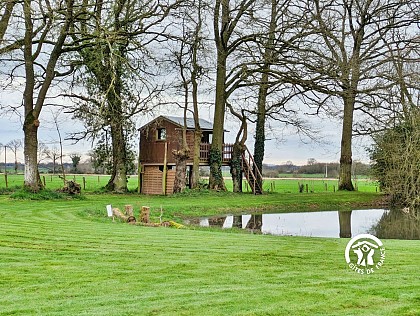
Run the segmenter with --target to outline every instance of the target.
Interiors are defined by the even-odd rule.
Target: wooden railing
[[[209,162],[210,151],[211,145],[210,143],[201,143],[200,146],[200,162]],[[232,157],[233,148],[233,144],[223,144],[222,157],[222,163],[227,163],[231,161]]]
[[[262,194],[263,190],[262,189],[262,175],[260,171],[255,163],[253,156],[247,147],[245,147],[245,151],[242,154],[242,170],[254,194]]]

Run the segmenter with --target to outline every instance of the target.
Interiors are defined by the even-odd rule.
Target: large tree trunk
[[[193,159],[193,163],[191,179],[191,188],[194,189],[198,187],[199,183],[200,176],[199,174],[200,154],[201,137],[202,135],[201,129],[197,130],[197,128],[194,133],[194,138]]]
[[[209,183],[210,189],[226,191],[221,168],[222,164],[224,132],[224,119],[226,103],[225,94],[226,68],[226,61],[227,57],[225,53],[218,50],[217,65],[216,90],[214,118],[213,125],[213,137],[210,152],[210,174]]]
[[[25,163],[24,182],[24,186],[32,191],[37,192],[43,188],[38,169],[38,156],[37,152],[38,148],[38,141],[37,134],[39,123],[39,121],[33,117],[32,112],[30,112],[26,117],[23,127],[24,133],[24,159]]]
[[[228,28],[230,19],[229,0],[215,1],[214,22],[215,41],[217,50],[217,67],[216,80],[215,103],[213,126],[213,137],[209,155],[210,165],[210,170],[209,185],[210,189],[226,191],[226,189],[221,169],[222,165],[223,147],[224,135],[224,117],[226,105],[226,67],[228,54],[227,47],[227,43],[229,39]],[[219,21],[220,14],[221,12],[221,21]],[[219,22],[221,22],[221,27],[219,27]]]
[[[127,192],[127,184],[126,151],[126,143],[123,130],[122,124],[114,121],[111,125],[112,146],[113,156],[113,168],[111,177],[106,187],[109,190],[117,192]]]
[[[189,149],[187,148],[182,148],[181,150],[175,151],[174,149],[173,154],[174,155],[176,162],[176,172],[175,176],[173,192],[176,193],[182,193],[186,186],[186,170],[187,168],[186,163],[189,157]]]
[[[195,125],[194,137],[193,158],[193,163],[191,179],[191,188],[196,189],[198,186],[200,177],[199,173],[200,155],[200,147],[201,143],[202,133],[201,127],[199,123],[198,102],[198,84],[196,78],[198,70],[197,71],[198,66],[196,60],[196,51],[194,51],[194,58],[193,56],[194,64],[194,70],[191,78],[192,86],[193,112],[194,121]]]
[[[263,72],[261,76],[261,80],[259,86],[259,91],[257,109],[257,116],[254,149],[254,159],[256,167],[262,172],[262,168],[265,151],[265,134],[266,112],[266,103],[269,85],[269,76],[270,66],[273,61],[273,54],[274,42],[276,34],[277,22],[278,17],[277,8],[277,0],[271,0],[271,11],[268,40],[265,47]],[[257,183],[260,188],[262,188],[262,178],[257,176]],[[256,170],[252,170],[256,176],[259,174]]]
[[[233,184],[233,192],[242,192],[242,178],[243,180],[242,171],[242,154],[244,150],[244,146],[237,142],[236,142],[233,147],[232,157],[230,169],[231,169],[231,173]]]
[[[23,6],[26,26],[24,44],[25,74],[25,89],[23,95],[25,120],[23,125],[24,137],[24,157],[25,163],[24,182],[24,186],[32,191],[37,192],[42,188],[42,183],[39,175],[38,164],[38,142],[37,135],[39,124],[38,115],[40,114],[34,111],[34,99],[33,95],[35,87],[35,79],[34,62],[32,54],[32,46],[33,28],[31,12],[31,1],[25,1]]]
[[[354,98],[351,96],[344,96],[344,112],[342,130],[341,145],[340,168],[340,173],[338,189],[341,190],[354,191],[354,187],[352,183],[351,177],[352,161],[352,129],[353,125],[354,103]]]
[[[262,172],[262,168],[265,151],[265,133],[266,111],[266,101],[268,89],[268,73],[264,72],[261,78],[261,82],[259,88],[259,92],[257,114],[256,128],[255,132],[254,155],[254,159],[256,167]],[[257,177],[258,186],[262,188],[262,178]],[[257,175],[258,174],[255,169],[253,174]],[[269,66],[266,67],[269,68]]]

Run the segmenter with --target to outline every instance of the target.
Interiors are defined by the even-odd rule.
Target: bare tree
[[[59,158],[61,158],[61,154],[60,149],[54,146],[50,149],[47,149],[45,153],[46,157],[52,160],[53,164],[53,168],[52,170],[53,174],[55,174],[56,168],[56,163]]]
[[[44,142],[40,141],[39,140],[37,147],[37,165],[38,165],[47,158],[48,147]]]
[[[391,0],[387,1],[337,0],[317,0],[313,1],[297,1],[296,11],[303,10],[312,14],[305,15],[306,21],[302,21],[301,25],[308,30],[308,34],[297,41],[291,43],[294,53],[287,56],[287,70],[279,71],[278,75],[284,80],[299,85],[303,90],[315,92],[311,99],[319,110],[324,109],[335,116],[340,115],[342,119],[339,190],[354,190],[351,178],[352,152],[352,143],[355,114],[356,109],[375,117],[375,109],[385,104],[378,104],[378,92],[382,93],[394,84],[394,77],[384,80],[387,67],[393,60],[388,51],[395,49],[399,41],[392,37],[393,30],[399,29],[410,35],[406,40],[406,45],[416,39],[415,28],[414,24],[418,21],[419,3],[414,1],[405,1]],[[301,11],[296,13],[302,16]]]
[[[255,0],[244,0],[235,2],[228,0],[215,0],[214,11],[213,24],[217,57],[215,93],[215,101],[213,129],[213,136],[210,153],[210,175],[209,184],[211,189],[226,190],[221,170],[225,115],[226,103],[229,97],[243,80],[247,77],[247,70],[244,63],[235,63],[232,61],[228,62],[229,57],[233,57],[234,53],[243,45],[248,42],[255,40],[256,36],[255,32],[244,33],[239,31],[247,29],[244,24],[246,18],[249,24],[252,23],[254,10]],[[239,60],[239,56],[235,56]]]
[[[175,180],[174,192],[179,192],[183,190],[185,186],[186,166],[186,160],[189,159],[192,152],[193,164],[191,179],[191,188],[197,187],[199,179],[200,147],[202,134],[199,117],[199,83],[208,70],[202,65],[206,54],[204,47],[203,13],[205,9],[205,5],[203,0],[193,0],[186,3],[187,7],[179,9],[174,18],[179,21],[180,34],[175,37],[175,47],[171,49],[172,62],[181,79],[180,85],[177,77],[175,87],[182,90],[184,101],[182,105],[184,117],[184,126],[180,138],[181,148],[173,153],[177,162],[177,166]],[[193,148],[189,148],[186,137],[186,121],[188,112],[192,112],[194,121],[194,141]],[[189,101],[191,96],[192,102]]]
[[[17,175],[18,167],[17,154],[18,150],[22,147],[22,142],[20,139],[16,139],[11,141],[6,145],[12,152],[13,152],[15,160],[14,165],[15,163],[14,170],[15,168],[15,172]]]
[[[55,78],[67,75],[70,71],[59,64],[59,60],[64,52],[63,47],[65,46],[71,23],[74,17],[74,0],[66,0],[62,2],[38,1],[26,0],[21,2],[13,1],[6,3],[6,15],[10,14],[10,8],[14,2],[15,10],[18,2],[21,6],[20,14],[16,14],[13,18],[17,28],[24,30],[22,39],[18,39],[9,44],[2,42],[0,54],[6,52],[10,52],[11,56],[3,58],[3,62],[12,70],[7,79],[12,81],[24,73],[25,82],[23,96],[23,109],[24,151],[25,173],[24,180],[25,186],[34,191],[39,191],[42,187],[38,170],[38,129],[40,125],[40,115],[45,103],[51,86]],[[10,17],[2,16],[3,25],[0,31],[5,33],[2,38],[14,38],[13,34],[7,34],[12,29],[7,27],[6,19],[10,23]],[[23,54],[18,54],[21,47]]]
[[[58,156],[56,156],[60,159],[61,175],[65,187],[66,184],[66,179],[63,161],[64,154],[63,153],[63,142],[59,126],[59,122],[58,119],[62,111],[60,110],[55,112],[52,112],[54,123],[57,133],[60,148],[56,150],[53,148],[57,153],[58,151]],[[54,160],[53,173],[55,172],[55,162]]]
[[[6,33],[13,10],[17,2],[16,0],[5,0],[0,3],[0,12],[2,12],[2,16],[0,20],[0,49],[2,48],[3,44],[4,36]]]
[[[150,52],[147,47],[156,42],[162,35],[166,27],[163,22],[169,14],[180,2],[176,0],[172,2],[160,1],[151,2],[132,0],[104,1],[99,0],[90,0],[83,3],[84,18],[78,19],[73,26],[73,40],[79,43],[79,62],[81,66],[83,86],[90,95],[72,94],[81,102],[74,111],[75,117],[83,120],[87,128],[86,132],[74,138],[79,139],[89,136],[94,138],[109,126],[112,144],[113,170],[107,188],[114,191],[121,192],[127,191],[127,139],[134,126],[131,120],[134,115],[147,111],[155,100],[152,100],[163,90],[158,85],[151,83],[152,74],[147,71],[149,64],[155,64]]]
[[[282,64],[288,62],[284,60],[290,53],[290,43],[297,41],[304,36],[306,30],[299,27],[301,23],[301,18],[291,13],[294,9],[292,0],[269,0],[270,8],[269,19],[259,19],[258,22],[265,31],[258,38],[259,49],[255,49],[249,53],[254,55],[256,62],[255,73],[253,77],[255,88],[251,86],[247,82],[246,86],[253,89],[258,88],[252,93],[258,97],[251,96],[250,99],[255,99],[256,104],[255,109],[247,109],[249,115],[255,122],[254,158],[256,169],[257,167],[261,172],[264,158],[266,136],[269,132],[266,127],[270,121],[275,121],[283,125],[292,127],[299,133],[305,135],[309,135],[310,128],[302,117],[301,110],[296,105],[300,100],[301,91],[292,85],[271,75],[271,71],[283,67]],[[260,188],[262,186],[262,179],[257,179]],[[255,169],[253,173],[258,174]],[[280,136],[275,136],[275,138],[280,138]]]

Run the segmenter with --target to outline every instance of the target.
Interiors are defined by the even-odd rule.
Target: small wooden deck
[[[202,163],[209,164],[209,160],[211,144],[209,143],[201,143],[200,148],[200,163]],[[232,158],[233,148],[233,144],[223,144],[222,160],[222,164],[229,164]]]

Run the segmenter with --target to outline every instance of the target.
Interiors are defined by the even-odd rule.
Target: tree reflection
[[[340,231],[339,236],[341,238],[349,238],[352,236],[351,229],[351,217],[352,211],[345,211],[343,212],[338,212],[339,220]]]
[[[379,222],[370,229],[370,232],[379,238],[390,239],[420,239],[420,212],[414,212],[406,213],[400,210],[391,210],[391,211],[384,213]]]

